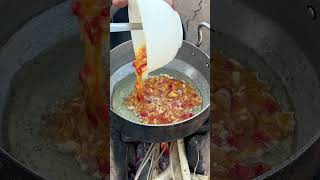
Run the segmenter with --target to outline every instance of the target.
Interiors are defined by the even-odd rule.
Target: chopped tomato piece
[[[256,177],[261,175],[266,172],[266,171],[270,169],[270,168],[267,164],[263,163],[256,163],[253,167],[254,172],[255,176]]]
[[[139,68],[135,70],[137,71],[136,72],[138,76],[141,76],[142,72],[143,71]]]
[[[145,72],[147,69],[147,64],[142,64],[140,68],[141,68],[141,72]]]
[[[159,115],[155,117],[160,123],[161,124],[170,122],[169,121],[169,119],[163,115]]]
[[[185,113],[180,117],[183,119],[187,119],[193,116],[193,113]]]
[[[147,117],[148,115],[148,113],[146,112],[140,112],[140,116],[143,117]]]
[[[184,108],[192,108],[193,107],[192,103],[185,103],[184,105],[183,103],[181,107]]]

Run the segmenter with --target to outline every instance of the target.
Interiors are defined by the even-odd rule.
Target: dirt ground
[[[176,7],[176,8],[180,15],[184,25],[186,32],[186,40],[194,44],[197,42],[197,28],[200,22],[206,22],[210,23],[210,0],[174,0]],[[210,48],[210,35],[209,31],[205,30],[204,29],[203,36],[204,43],[201,45],[201,49],[204,50],[209,56]]]

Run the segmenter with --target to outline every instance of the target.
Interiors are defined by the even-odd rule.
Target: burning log
[[[169,164],[161,173],[161,168],[159,168],[159,160],[164,154],[166,150],[164,147],[160,153],[160,148],[162,143],[158,144],[151,144],[138,169],[134,178],[135,180],[139,179],[143,176],[146,176],[142,173],[145,168],[148,168],[147,180],[166,180],[170,179],[181,180],[206,180],[210,178],[205,175],[196,174],[195,172],[191,173],[186,152],[185,144],[183,139],[174,142],[170,142],[169,159]]]

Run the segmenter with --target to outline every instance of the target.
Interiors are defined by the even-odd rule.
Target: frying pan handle
[[[198,40],[196,44],[197,48],[198,46],[199,48],[202,43],[203,38],[202,35],[202,29],[204,28],[208,28],[206,29],[210,30],[210,24],[206,22],[201,22],[198,26]]]

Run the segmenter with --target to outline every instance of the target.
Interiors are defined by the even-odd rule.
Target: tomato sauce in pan
[[[233,180],[233,179],[248,180],[258,176],[270,169],[272,165],[259,158],[265,153],[270,151],[274,147],[293,133],[295,124],[292,112],[287,112],[283,111],[278,103],[271,94],[271,87],[266,83],[258,79],[258,73],[245,68],[239,64],[217,53],[214,58],[211,79],[212,113],[214,120],[211,127],[211,169],[214,179]]]
[[[182,80],[175,79],[165,74],[155,76],[151,76],[143,82],[143,87],[142,94],[144,98],[142,100],[137,96],[138,92],[137,90],[130,94],[125,100],[125,104],[129,109],[134,111],[136,115],[140,118],[143,123],[150,124],[165,124],[172,123],[184,120],[189,118],[194,115],[194,111],[197,107],[201,105],[202,101],[201,97],[195,89],[188,83]]]
[[[135,89],[136,87],[136,94],[137,98],[139,101],[143,101],[144,100],[143,87],[143,81],[142,77],[144,72],[146,72],[147,68],[147,64],[146,47],[144,46],[140,48],[139,48],[136,53],[136,58],[133,62],[133,67],[135,68],[136,80]]]

